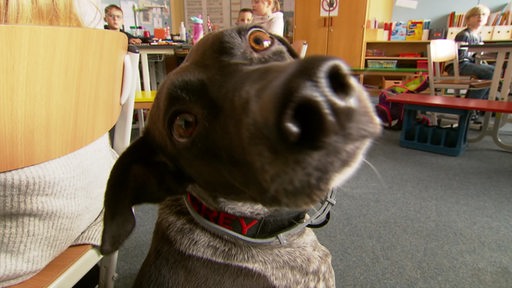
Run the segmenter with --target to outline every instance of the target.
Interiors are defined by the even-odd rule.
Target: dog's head
[[[119,158],[112,171],[108,184],[105,201],[105,227],[102,243],[102,252],[108,253],[117,249],[135,226],[131,206],[143,202],[159,202],[169,196],[184,195],[189,186],[199,187],[203,197],[214,201],[220,199],[258,204],[268,207],[307,208],[322,200],[333,186],[338,185],[354,171],[372,139],[380,133],[380,125],[362,87],[351,77],[350,72],[339,59],[318,56],[297,60],[297,55],[285,40],[269,34],[259,27],[238,27],[206,35],[190,52],[183,64],[171,73],[159,88],[144,135],[133,143]]]

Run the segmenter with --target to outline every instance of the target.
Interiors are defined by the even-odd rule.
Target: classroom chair
[[[491,87],[492,80],[473,79],[469,77],[460,75],[459,72],[458,44],[452,39],[435,39],[430,41],[427,49],[428,63],[428,69],[429,87],[431,95],[448,95],[448,88],[454,91],[453,95],[460,97],[462,91],[467,91],[470,89],[482,89]],[[431,118],[432,122],[442,125],[453,125],[458,122],[458,116],[449,114],[432,113]],[[443,71],[447,65],[453,65],[454,75],[449,75]],[[478,129],[480,127],[474,127]]]
[[[458,43],[451,39],[435,39],[430,41],[427,51],[428,57],[428,66],[429,86],[431,95],[446,95],[446,89],[454,89],[456,94],[459,94],[461,90],[476,89],[481,89],[490,87],[492,81],[490,80],[473,79],[469,77],[459,75]],[[453,65],[454,76],[452,76],[442,72],[448,63]]]

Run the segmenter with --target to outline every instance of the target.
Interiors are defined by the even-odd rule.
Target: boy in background
[[[248,8],[243,8],[241,9],[240,9],[238,17],[236,23],[236,25],[244,25],[252,23],[253,17],[253,13],[252,9]]]
[[[128,38],[128,43],[137,45],[142,43],[141,39],[138,38],[127,32],[122,29],[124,20],[123,19],[123,12],[121,8],[115,4],[111,4],[104,9],[105,14],[104,19],[107,24],[104,27],[105,29],[110,30],[116,30],[121,32],[125,34]]]
[[[479,32],[483,26],[487,23],[490,12],[489,8],[483,5],[478,5],[468,10],[465,14],[465,18],[466,28],[457,34],[454,40],[465,44],[476,45],[483,43]],[[476,63],[475,55],[468,53],[468,51],[463,49],[459,49],[459,74],[465,76],[471,76],[480,79],[491,80],[494,72],[494,66],[486,64],[480,64]],[[484,99],[488,98],[489,89],[469,90],[466,95],[466,98]],[[449,74],[453,74],[453,66],[447,67]]]

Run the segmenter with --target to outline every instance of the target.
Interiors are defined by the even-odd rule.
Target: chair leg
[[[105,256],[101,259],[100,264],[100,271],[99,288],[114,288],[114,283],[117,277],[116,268],[117,266],[118,250],[113,253]]]
[[[144,110],[145,109],[138,109],[137,114],[138,112],[138,120],[139,132],[139,136],[142,136],[144,127],[145,127]]]

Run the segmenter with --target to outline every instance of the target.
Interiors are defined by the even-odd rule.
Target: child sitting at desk
[[[104,27],[105,29],[110,30],[116,30],[121,32],[125,34],[128,38],[128,43],[137,45],[142,43],[142,40],[123,30],[122,28],[124,20],[123,19],[123,12],[121,8],[115,4],[111,4],[104,9],[105,14],[104,19],[107,24]]]
[[[489,8],[483,5],[477,5],[466,12],[465,16],[466,28],[457,34],[455,38],[455,41],[471,45],[477,45],[482,43],[481,37],[478,33],[483,26],[486,25],[490,12]],[[467,49],[459,49],[459,71],[461,76],[472,76],[481,79],[488,80],[492,79],[494,71],[494,66],[486,64],[479,64],[475,63],[475,56],[468,53]],[[489,88],[484,89],[468,90],[465,98],[476,98],[481,99],[488,98]],[[445,68],[449,74],[453,75],[453,65],[450,65]]]
[[[239,10],[239,14],[236,23],[236,25],[240,25],[249,24],[253,21],[253,13],[252,9],[248,8],[243,8]]]

